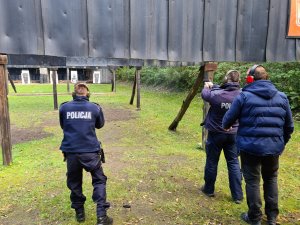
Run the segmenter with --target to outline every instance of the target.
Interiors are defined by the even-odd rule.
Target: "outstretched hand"
[[[211,82],[204,82],[204,87],[207,88],[212,88],[213,87],[213,83]]]

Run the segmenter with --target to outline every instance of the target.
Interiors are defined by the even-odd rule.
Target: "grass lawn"
[[[143,88],[141,92],[141,111],[130,105],[131,87],[125,84],[119,84],[116,93],[110,93],[111,85],[89,85],[92,95],[90,100],[99,103],[103,108],[107,119],[105,127],[97,131],[98,138],[103,142],[107,161],[103,166],[108,179],[107,188],[108,200],[111,204],[108,214],[114,218],[115,224],[138,224],[153,225],[178,224],[182,225],[195,224],[217,224],[232,225],[243,224],[239,218],[239,214],[247,210],[246,201],[239,205],[232,203],[228,183],[226,163],[222,155],[219,165],[215,198],[208,198],[200,193],[199,189],[202,184],[206,153],[195,148],[201,140],[202,100],[197,95],[175,132],[168,131],[168,127],[176,116],[187,93],[172,93]],[[6,167],[0,165],[0,225],[30,224],[76,224],[73,211],[70,207],[69,191],[66,185],[66,167],[59,149],[62,133],[58,123],[58,112],[53,110],[53,99],[51,95],[37,95],[27,96],[27,94],[44,93],[51,93],[52,85],[17,85],[18,95],[14,94],[10,87],[9,103],[12,128],[13,146],[13,165]],[[295,123],[295,132],[280,159],[279,184],[279,196],[280,214],[279,221],[283,224],[300,224],[300,123]],[[87,198],[86,205],[86,225],[96,224],[95,206],[91,199],[92,191],[91,178],[88,173],[84,173],[84,193]],[[70,100],[71,96],[66,93],[66,84],[58,85],[59,103]],[[130,204],[131,208],[123,208],[123,204]]]

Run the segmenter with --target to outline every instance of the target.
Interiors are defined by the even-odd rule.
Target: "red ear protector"
[[[246,82],[247,84],[252,83],[253,83],[255,79],[254,77],[256,68],[262,65],[257,64],[255,65],[253,65],[247,72]]]

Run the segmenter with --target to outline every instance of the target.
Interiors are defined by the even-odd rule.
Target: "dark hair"
[[[264,67],[263,66],[259,66],[255,69],[254,74],[254,80],[267,80],[269,76]]]
[[[79,83],[75,84],[74,88],[74,92],[72,92],[73,99],[76,96],[84,96],[84,95],[89,98],[90,96],[89,88],[88,88],[86,84],[82,83]]]
[[[235,70],[230,70],[226,73],[225,78],[225,82],[239,82],[240,80],[240,75],[239,71]]]

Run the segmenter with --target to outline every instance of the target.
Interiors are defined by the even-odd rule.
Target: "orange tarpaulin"
[[[287,36],[290,37],[300,37],[300,0],[290,0],[290,10],[289,23],[288,32]]]

